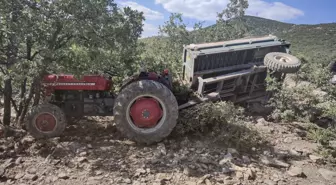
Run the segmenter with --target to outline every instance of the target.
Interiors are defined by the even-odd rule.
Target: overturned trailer
[[[299,70],[301,63],[297,58],[289,54],[290,43],[280,39],[275,36],[270,35],[265,37],[242,39],[220,42],[197,44],[192,44],[184,46],[183,53],[183,81],[192,89],[196,92],[199,100],[193,100],[180,106],[179,109],[184,108],[202,101],[216,99],[229,100],[235,102],[241,102],[265,96],[266,90],[265,80],[267,76],[268,70],[273,75],[279,77],[283,74],[290,73],[294,73]]]

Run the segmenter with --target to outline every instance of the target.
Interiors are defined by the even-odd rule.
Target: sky
[[[182,13],[184,22],[187,24],[187,29],[191,29],[196,22],[204,21],[204,25],[211,25],[215,23],[216,19],[216,13],[222,11],[230,0],[116,0],[117,4],[122,7],[128,6],[144,13],[145,19],[142,37],[147,37],[157,35],[158,31],[158,26],[163,24],[169,17],[171,13]],[[321,1],[313,0],[248,0],[249,4],[249,8],[247,9],[246,14],[270,19],[285,22],[297,24],[308,24],[331,23],[336,23],[336,0],[319,0]]]

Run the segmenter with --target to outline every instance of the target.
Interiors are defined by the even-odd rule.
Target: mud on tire
[[[30,135],[31,134],[34,138],[38,139],[43,138],[49,138],[56,137],[60,136],[63,132],[66,126],[66,117],[64,113],[58,106],[51,104],[42,104],[40,105],[34,106],[31,110],[28,115],[28,119],[26,122],[26,128]]]
[[[267,53],[264,59],[264,63],[266,67],[276,72],[289,73],[295,73],[299,70],[301,66],[301,62],[299,59],[292,55],[286,53],[276,52]]]
[[[178,105],[175,97],[173,94],[166,86],[159,82],[151,80],[139,80],[141,81],[136,81],[126,86],[120,93],[116,99],[114,107],[114,118],[116,126],[119,131],[130,139],[135,141],[139,143],[151,144],[160,141],[169,135],[172,131],[176,125],[178,116]],[[155,126],[150,128],[140,128],[136,126],[131,118],[130,114],[130,108],[136,100],[143,97],[148,97],[155,98],[158,103],[162,106],[163,116]]]

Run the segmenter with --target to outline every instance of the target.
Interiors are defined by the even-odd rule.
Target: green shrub
[[[179,136],[191,135],[203,137],[204,136],[216,143],[222,146],[235,148],[240,151],[250,151],[252,147],[259,148],[263,146],[267,143],[260,134],[260,133],[251,126],[249,126],[250,122],[246,123],[245,121],[244,110],[242,107],[235,106],[232,102],[226,102],[225,101],[213,103],[209,102],[196,105],[187,109],[180,111],[179,118],[177,125],[172,135]]]
[[[200,133],[202,134],[214,129],[215,127],[219,127],[223,125],[236,120],[243,115],[243,109],[235,107],[232,102],[217,102],[215,103],[209,102],[205,103],[202,103],[181,111],[180,110],[179,116],[178,123],[175,130],[179,135],[183,135],[189,133],[199,134]]]
[[[336,99],[336,85],[331,85],[330,82],[331,77],[332,79],[332,75],[330,72],[328,68],[329,61],[308,61],[303,57],[300,58],[303,64],[299,72],[298,73],[298,78],[301,80],[308,81],[314,84],[318,87],[327,92]],[[331,62],[334,59],[330,59]]]
[[[325,146],[329,145],[329,141],[334,140],[336,139],[336,133],[334,129],[333,128],[323,129],[316,126],[310,126],[310,128],[308,134],[308,138],[322,145],[326,145]]]
[[[268,104],[274,108],[274,110],[271,116],[276,120],[293,121],[295,120],[308,122],[314,120],[318,118],[323,117],[336,118],[336,107],[335,109],[336,101],[334,97],[318,88],[318,86],[312,83],[300,81],[294,86],[287,86],[270,78],[267,78],[268,87],[268,91],[274,92]]]

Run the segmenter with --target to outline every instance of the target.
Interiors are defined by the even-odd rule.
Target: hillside
[[[322,62],[336,59],[336,23],[332,23],[312,25],[298,25],[280,22],[272,20],[257,17],[249,16],[245,17],[247,23],[250,28],[250,35],[262,35],[273,34],[292,43],[292,53],[298,55],[303,56],[309,60],[316,60]]]
[[[245,16],[244,18],[248,25],[249,29],[249,35],[256,36],[266,35],[271,34],[275,35],[292,43],[292,47],[291,50],[293,54],[303,56],[309,60],[314,60],[325,62],[336,59],[336,23],[332,23],[312,25],[299,25],[281,22],[273,20],[258,17],[250,16]],[[155,37],[149,37],[151,38],[140,39],[145,43],[151,43]],[[203,29],[212,29],[216,27],[216,25],[212,25]]]
[[[286,31],[278,32],[277,35],[282,38],[291,42],[292,44],[292,50],[294,54],[299,54],[304,56],[310,60],[318,60],[322,61],[323,57],[327,60],[336,60],[336,26],[335,22],[330,24],[306,25],[294,25],[290,30]]]
[[[245,16],[244,18],[250,28],[250,34],[255,35],[259,35],[276,34],[280,32],[286,32],[286,31],[291,29],[294,25],[294,24],[285,23],[273,20],[258,17],[250,16]]]

